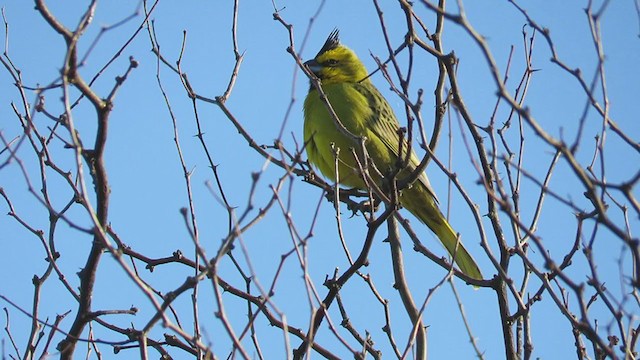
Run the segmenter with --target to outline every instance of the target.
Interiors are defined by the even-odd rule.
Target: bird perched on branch
[[[383,177],[396,169],[398,179],[407,178],[419,165],[419,160],[412,150],[404,169],[398,169],[399,159],[407,158],[408,143],[399,132],[400,126],[390,105],[368,78],[368,71],[353,51],[340,43],[338,30],[334,30],[314,59],[308,61],[304,64],[320,79],[321,87],[337,117],[332,116],[316,87],[312,84],[304,103],[304,139],[309,161],[330,179],[346,186],[366,190],[367,186],[363,176],[363,169],[367,163],[368,178],[378,186],[383,186]],[[454,259],[462,272],[474,279],[482,279],[482,275],[476,263],[458,239],[457,235],[438,208],[437,199],[424,172],[419,175],[414,183],[400,191],[399,202],[433,231]]]

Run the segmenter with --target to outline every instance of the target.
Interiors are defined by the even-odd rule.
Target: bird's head
[[[367,71],[364,65],[352,50],[340,43],[338,30],[336,29],[331,33],[323,46],[314,59],[305,62],[306,66],[321,80],[323,85],[352,82],[353,83],[361,81],[367,77]]]

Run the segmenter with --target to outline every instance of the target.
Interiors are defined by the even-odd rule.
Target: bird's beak
[[[322,68],[322,66],[314,59],[313,59],[305,62],[304,65],[312,72],[317,76],[318,75]]]

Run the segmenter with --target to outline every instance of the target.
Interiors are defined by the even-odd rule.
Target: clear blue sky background
[[[188,206],[184,181],[173,138],[172,123],[156,82],[156,60],[144,30],[95,84],[96,91],[105,97],[113,86],[115,76],[124,73],[130,56],[141,62],[116,96],[106,157],[112,193],[110,220],[115,230],[128,245],[151,257],[164,257],[179,249],[193,258],[193,245],[178,209]],[[241,2],[238,21],[238,44],[245,57],[236,84],[227,105],[258,143],[271,145],[284,124],[283,142],[291,151],[302,136],[302,103],[309,84],[285,50],[289,44],[286,29],[273,19],[274,8],[270,1]],[[152,16],[163,55],[172,62],[178,58],[184,29],[187,37],[182,67],[198,94],[212,98],[223,93],[234,65],[231,37],[231,1],[199,1],[195,2],[161,2]],[[295,47],[305,60],[314,56],[332,29],[340,28],[342,41],[356,51],[370,70],[376,66],[369,53],[384,59],[387,51],[372,2],[360,1],[328,1],[314,21],[304,50],[301,43],[320,2],[281,1],[276,4],[283,19],[294,25]],[[640,49],[638,17],[632,0],[612,1],[601,22],[612,118],[635,139],[639,138]],[[199,102],[199,113],[206,141],[231,204],[241,212],[247,207],[252,172],[263,172],[253,200],[256,209],[262,207],[272,194],[269,186],[285,173],[250,149],[218,107]],[[188,168],[193,170],[192,182],[201,240],[212,256],[226,232],[226,212],[204,184],[214,179],[197,138],[192,106],[176,76],[163,66],[160,72],[178,122],[181,144]],[[50,29],[28,1],[1,2],[9,25],[9,54],[28,86],[46,85],[55,80],[63,60],[64,40]],[[568,74],[549,62],[550,53],[541,36],[537,36],[533,60],[534,74],[527,100],[532,112],[550,134],[572,139],[586,103],[584,93]],[[290,214],[300,234],[308,234],[318,202],[320,210],[308,248],[309,274],[322,298],[327,291],[321,285],[326,275],[348,267],[337,238],[333,209],[318,189],[295,178],[282,192],[283,201],[291,201]],[[531,16],[550,30],[559,55],[570,67],[580,67],[587,81],[592,81],[596,58],[584,10],[586,1],[523,1]],[[33,289],[30,278],[46,269],[41,243],[9,216],[0,216],[0,245],[3,249],[0,271],[0,293],[25,309],[31,308]],[[468,1],[465,5],[470,22],[486,39],[503,73],[511,45],[515,47],[509,83],[512,92],[523,71],[523,17],[505,1]],[[443,43],[446,51],[454,51],[460,59],[458,74],[465,100],[476,123],[487,124],[494,107],[496,89],[479,49],[459,27],[447,22]],[[450,288],[445,285],[431,300],[424,315],[429,329],[429,354],[433,359],[474,357]],[[281,211],[277,206],[242,238],[258,282],[268,289],[281,258],[293,246]],[[121,326],[143,326],[153,312],[148,309],[148,302],[108,255],[100,268],[93,309],[141,308],[139,315],[109,318]],[[472,330],[488,360],[504,356],[495,295],[489,290],[474,290],[458,285]],[[535,356],[546,359],[571,357],[575,352],[569,324],[548,299],[535,307],[532,320]],[[387,359],[392,357],[383,332],[383,310],[361,279],[353,278],[342,292],[352,321],[361,334],[368,330]],[[272,298],[291,326],[307,328],[309,307],[298,262],[290,256]],[[404,344],[409,326],[393,284],[389,252],[382,230],[374,243],[368,268],[381,295],[390,301],[397,341]],[[558,262],[573,243],[575,216],[569,209],[549,199],[538,230]],[[47,212],[29,192],[16,162],[0,170],[0,182],[20,215],[32,225],[47,232]],[[62,257],[59,264],[74,287],[90,246],[90,239],[62,224],[55,240]],[[86,61],[81,74],[90,79],[143,21],[140,16],[104,34]],[[446,274],[442,269],[413,253],[407,237],[403,238],[409,277],[417,303]],[[495,273],[475,238],[475,224],[461,197],[455,192],[451,198],[451,221],[488,277]],[[484,214],[487,203],[453,117],[453,168]],[[608,181],[620,182],[638,171],[638,155],[628,157],[629,149],[610,133],[606,153]],[[623,245],[603,230],[598,248],[601,274],[613,293],[621,293],[617,262]],[[99,3],[95,19],[79,46],[84,55],[101,27],[112,25],[136,11],[136,3]],[[206,340],[222,359],[230,347],[219,323],[211,318],[215,308],[207,283],[201,287],[201,317]],[[20,101],[6,71],[0,72],[0,132],[9,140],[23,133],[9,103]],[[424,116],[427,130],[431,127],[436,60],[420,54],[411,90],[425,89]],[[76,304],[53,277],[44,286],[40,319],[76,309]],[[143,278],[165,293],[178,287],[193,271],[177,265],[157,267],[152,274],[139,267]],[[527,129],[524,166],[540,179],[551,160],[552,152]],[[559,194],[571,197],[579,207],[591,208],[566,166],[559,166],[551,185]],[[401,44],[405,30],[404,16],[396,3],[384,2],[384,17],[393,45]],[[282,334],[259,319],[262,348],[270,359],[284,358]],[[366,228],[363,216],[343,217],[343,226],[352,254],[358,253]],[[578,158],[586,167],[593,154],[593,138],[601,128],[600,118],[590,111]],[[81,1],[49,4],[54,14],[69,27],[74,27],[86,5]],[[11,317],[11,332],[23,352],[30,320],[4,301]],[[87,145],[92,142],[96,119],[86,104],[75,112],[75,122]],[[427,171],[444,208],[447,203],[447,178],[432,163]],[[538,194],[536,186],[525,180],[522,193],[523,217],[528,223]],[[371,79],[388,98],[402,122],[404,118],[401,100],[392,94],[379,72]],[[52,196],[58,207],[70,198],[59,177],[50,176]],[[176,301],[185,328],[190,329],[190,298],[187,293]],[[414,219],[413,225],[429,247],[444,254],[433,235]],[[324,327],[319,342],[342,356],[348,356]],[[18,154],[29,171],[37,171],[34,155],[25,143]],[[57,145],[54,153],[61,165],[73,170],[72,153]],[[221,274],[239,287],[243,285],[228,259],[222,263]],[[58,90],[45,93],[49,112],[61,114]],[[226,304],[228,313],[245,314],[247,305],[229,296]],[[579,255],[569,272],[584,282],[585,260]],[[433,30],[434,15],[415,4],[428,27]],[[79,208],[68,214],[85,227],[89,221]],[[53,123],[39,114],[35,122],[42,131]],[[448,144],[443,136],[437,155],[446,160]],[[121,340],[97,327],[96,335],[105,340]],[[37,193],[40,187],[37,172],[29,173]],[[504,105],[498,116],[499,125],[509,116]],[[13,354],[3,331],[4,354]],[[159,325],[150,336],[159,340],[163,333]],[[607,313],[596,303],[593,317]],[[509,135],[513,145],[518,142],[515,127]],[[335,326],[339,326],[339,313],[330,312]],[[9,212],[5,203],[0,201],[0,214]],[[630,219],[632,230],[640,225],[635,217]],[[235,256],[246,263],[238,245]],[[102,348],[107,359],[113,357],[107,347]],[[290,115],[286,116],[291,99],[295,99]],[[61,325],[68,328],[72,314]],[[238,327],[246,320],[239,315]],[[172,355],[183,358],[177,350]]]

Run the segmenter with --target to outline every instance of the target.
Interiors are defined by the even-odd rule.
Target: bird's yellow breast
[[[339,183],[351,187],[364,188],[364,184],[359,173],[353,150],[358,151],[360,146],[356,140],[338,129],[338,125],[330,115],[328,109],[321,99],[316,89],[312,89],[305,100],[304,107],[305,118],[304,129],[304,138],[307,152],[310,162],[319,168],[322,173],[333,181],[337,181],[335,156],[333,155],[332,144],[334,149],[339,149],[338,163]],[[372,112],[367,99],[356,89],[354,83],[341,83],[322,86],[332,107],[346,130],[357,137],[368,136],[368,130],[366,126],[366,120],[371,116]]]

